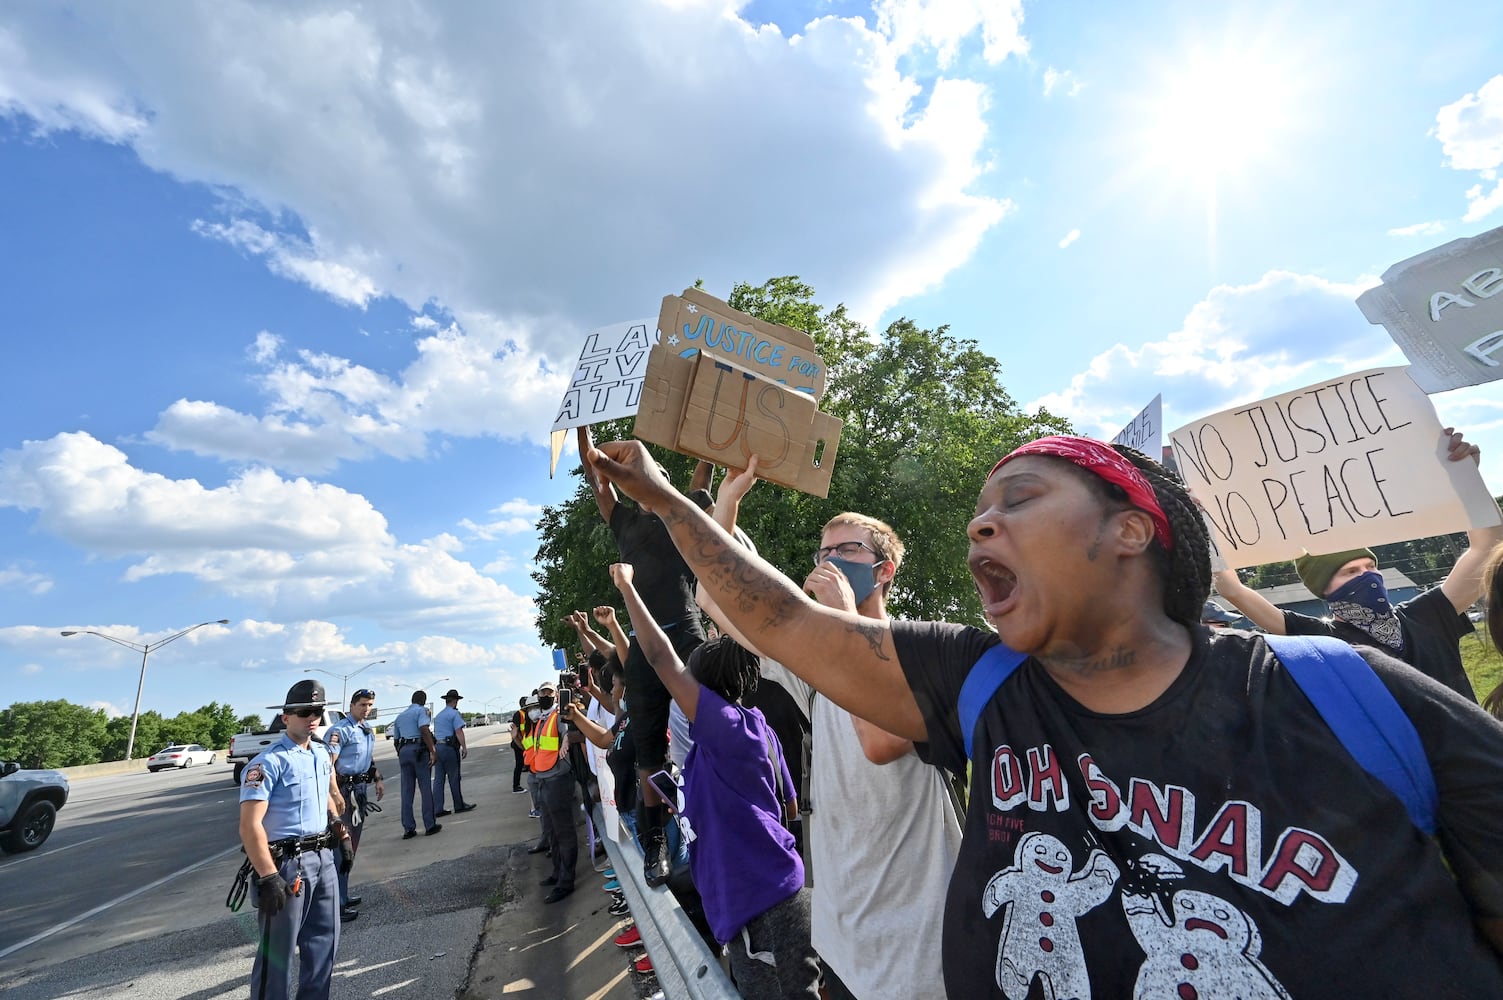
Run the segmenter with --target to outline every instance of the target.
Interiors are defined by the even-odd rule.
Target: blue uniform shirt
[[[338,775],[358,775],[368,772],[373,762],[374,736],[369,727],[347,715],[338,723],[326,731],[324,738]]]
[[[266,801],[268,805],[263,823],[268,839],[274,841],[292,837],[304,837],[322,833],[327,827],[330,819],[328,808],[331,760],[323,744],[311,740],[307,749],[300,748],[284,733],[275,743],[257,756],[247,765],[242,774],[240,801]]]
[[[435,716],[433,727],[435,738],[441,740],[453,736],[465,726],[464,719],[456,707],[446,707]]]
[[[392,725],[392,731],[395,738],[411,739],[420,738],[422,728],[429,727],[430,723],[426,708],[422,705],[414,703],[397,716]]]

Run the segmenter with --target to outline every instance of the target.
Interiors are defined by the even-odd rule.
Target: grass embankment
[[[1503,679],[1503,656],[1478,632],[1463,638],[1459,643],[1464,666],[1479,700],[1484,699]]]

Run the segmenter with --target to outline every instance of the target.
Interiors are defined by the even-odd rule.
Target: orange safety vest
[[[536,753],[537,739],[537,725],[524,714],[523,719],[523,729],[522,740],[524,764],[530,768]]]
[[[534,745],[533,756],[529,764],[532,771],[540,774],[548,772],[556,765],[559,755],[560,743],[558,713],[555,708],[535,730],[533,735]]]

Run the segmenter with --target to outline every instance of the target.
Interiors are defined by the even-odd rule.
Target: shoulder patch
[[[264,780],[264,771],[262,765],[258,764],[252,764],[245,769],[242,778],[242,784],[247,787],[259,787]]]
[[[340,741],[340,734],[338,729],[331,729],[326,735],[325,740],[330,747],[337,747]]]

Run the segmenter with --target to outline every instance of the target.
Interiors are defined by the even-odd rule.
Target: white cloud
[[[532,602],[486,576],[448,551],[457,540],[448,535],[415,544],[401,542],[390,534],[385,518],[360,496],[328,484],[283,479],[264,467],[247,470],[220,487],[209,489],[192,479],[174,480],[133,467],[123,452],[84,433],[67,433],[0,453],[0,505],[36,512],[39,528],[95,554],[136,559],[123,573],[127,583],[165,574],[184,573],[227,595],[252,602],[277,616],[364,616],[391,628],[439,627],[491,630],[531,627]]]
[[[40,664],[32,663],[28,663],[21,666],[22,673],[29,676],[33,676],[41,673],[43,669]]]
[[[1388,230],[1388,235],[1403,237],[1419,235],[1435,235],[1444,231],[1445,223],[1438,221],[1429,221],[1402,227],[1393,228]]]
[[[502,536],[531,532],[542,509],[540,505],[533,504],[520,497],[506,502],[487,513],[499,516],[495,519],[481,524],[467,518],[459,522],[473,537],[490,541]]]
[[[1120,343],[1093,358],[1085,370],[1073,376],[1067,388],[1032,402],[1069,418],[1082,434],[1107,435],[1114,434],[1158,392],[1164,395],[1166,430],[1238,402],[1255,400],[1333,374],[1382,363],[1404,363],[1401,355],[1381,328],[1368,325],[1353,301],[1369,284],[1333,282],[1312,276],[1272,270],[1252,285],[1216,287],[1189,311],[1180,330],[1135,349]]]
[[[11,587],[22,589],[34,595],[41,595],[51,590],[54,582],[51,578],[45,575],[26,571],[13,564],[4,568],[0,568],[0,588]]]
[[[1479,221],[1503,206],[1503,181],[1498,180],[1498,168],[1503,165],[1503,73],[1493,77],[1475,92],[1469,93],[1438,111],[1436,125],[1431,134],[1440,140],[1448,166],[1458,170],[1479,172],[1482,181],[1467,190],[1468,209],[1464,217],[1467,222]]]
[[[1060,249],[1065,249],[1077,241],[1081,235],[1081,231],[1077,228],[1070,231],[1067,235],[1060,240],[1058,245]]]
[[[997,64],[1010,55],[1027,54],[1028,44],[1021,32],[1023,19],[1022,0],[875,0],[872,5],[878,30],[891,39],[895,48],[905,53],[924,48],[936,50],[940,67],[950,66],[957,57],[961,43],[979,29],[982,37],[983,57],[988,63]]]
[[[745,22],[725,3],[658,5],[590,3],[336,6],[227,0],[162,7],[32,5],[9,9],[0,66],[0,113],[25,114],[37,130],[72,129],[131,146],[148,166],[234,194],[226,203],[246,207],[199,229],[264,257],[271,268],[358,306],[387,293],[418,309],[435,299],[451,309],[471,336],[479,318],[525,330],[518,351],[568,363],[582,328],[635,315],[698,276],[722,292],[734,281],[796,272],[864,319],[942,280],[1006,212],[1006,203],[970,190],[983,167],[985,88],[970,80],[946,77],[927,89],[898,64],[911,50],[933,48],[947,60],[975,33],[991,63],[1024,50],[1021,0],[878,0],[874,29],[857,19],[819,18],[793,34]]]
[[[92,709],[103,710],[108,718],[118,718],[122,717],[126,714],[119,708],[113,704],[107,701],[92,701],[86,706]]]
[[[1046,98],[1052,96],[1057,89],[1068,97],[1077,97],[1083,87],[1083,83],[1069,70],[1061,71],[1049,66],[1045,71],[1043,77],[1043,94]]]

